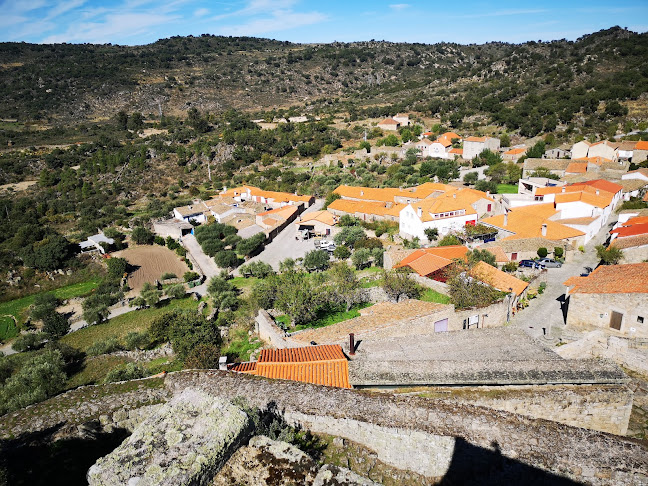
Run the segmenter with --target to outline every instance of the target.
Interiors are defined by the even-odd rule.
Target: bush
[[[157,235],[155,235],[154,238],[154,244],[161,246],[165,246],[165,239]]]
[[[220,346],[221,342],[221,336],[216,323],[206,320],[203,316],[195,314],[195,312],[178,312],[171,317],[170,322],[169,336],[174,351],[178,358],[182,360],[186,359],[192,351],[202,344]]]
[[[63,390],[66,380],[65,363],[60,351],[56,350],[47,350],[42,353],[26,361],[20,370],[7,379],[0,392],[0,415],[44,400]]]
[[[540,258],[545,258],[548,254],[548,252],[547,248],[541,247],[542,248],[538,248],[537,253]]]
[[[180,299],[185,297],[186,296],[186,292],[183,284],[177,284],[175,285],[170,286],[165,290],[165,294],[170,298],[173,299]]]
[[[161,280],[165,280],[178,278],[177,277],[177,275],[173,273],[169,272],[166,272],[161,275]]]
[[[49,315],[54,312],[59,303],[57,299],[54,294],[50,293],[41,293],[36,295],[34,299],[34,303],[32,309],[30,313],[32,319],[39,320],[43,320]]]
[[[355,249],[359,249],[363,248],[370,249],[379,248],[383,248],[383,245],[380,239],[376,238],[365,238],[358,239],[355,244]]]
[[[402,296],[412,299],[417,299],[421,296],[423,289],[420,285],[410,278],[409,274],[403,271],[395,270],[397,271],[383,272],[381,282],[381,286],[385,291],[391,301],[397,301]]]
[[[124,339],[125,343],[125,348],[129,350],[133,350],[137,349],[140,350],[147,349],[151,343],[151,339],[150,335],[146,332],[129,332]]]
[[[242,275],[246,276],[250,276],[258,278],[265,278],[270,275],[274,273],[272,266],[264,262],[256,261],[240,267],[239,271]]]
[[[148,376],[148,372],[140,364],[134,363],[129,363],[123,368],[114,369],[108,373],[104,381],[106,383],[110,383],[144,378],[144,377]]]
[[[110,337],[105,339],[96,341],[87,349],[87,354],[91,356],[97,356],[121,350],[123,348],[116,337]]]
[[[13,351],[21,352],[32,351],[41,348],[44,344],[47,338],[45,333],[40,332],[38,333],[32,333],[22,334],[17,337],[12,344]]]
[[[547,285],[546,282],[541,282],[538,288],[538,294],[542,294],[546,288]]]
[[[351,226],[355,226],[359,225],[360,221],[359,219],[353,216],[346,214],[345,214],[340,217],[338,224],[338,226],[342,227]]]
[[[183,258],[186,257],[187,253],[187,250],[183,247],[180,246],[175,249],[176,254]]]
[[[351,251],[350,250],[347,246],[343,245],[336,247],[334,251],[333,252],[333,256],[336,258],[340,260],[344,260],[348,259],[351,255]]]
[[[605,265],[613,265],[618,264],[620,260],[624,258],[623,251],[616,247],[611,246],[606,249],[603,245],[596,246],[597,255]]]
[[[117,279],[121,279],[128,270],[128,263],[126,259],[122,258],[111,258],[106,261],[109,276]]]
[[[220,347],[213,344],[207,344],[201,343],[196,346],[188,355],[184,363],[185,367],[191,369],[219,369]]]
[[[564,254],[564,249],[561,247],[555,247],[554,250],[554,254],[555,258],[562,258]]]
[[[449,234],[445,236],[439,241],[438,246],[449,246],[460,245],[462,244],[460,240],[454,235]]]
[[[438,229],[436,228],[426,228],[425,230],[424,228],[424,233],[428,241],[436,241],[439,235]]]
[[[508,262],[501,267],[504,272],[511,273],[515,272],[518,268],[518,263],[514,261],[509,261],[511,262]]]
[[[183,275],[183,278],[186,283],[187,282],[193,281],[198,279],[201,277],[200,276],[197,272],[189,271]]]

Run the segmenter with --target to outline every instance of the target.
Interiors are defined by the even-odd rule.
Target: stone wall
[[[590,294],[582,293],[570,294],[567,321],[567,325],[579,327],[586,326],[593,326],[606,329],[608,333],[632,337],[648,337],[648,299],[645,294],[635,293]],[[612,311],[621,312],[623,316],[620,332],[610,328],[610,319]],[[643,323],[637,322],[643,319]]]
[[[648,257],[648,245],[643,246],[627,248],[623,249],[623,253],[624,257],[622,262],[623,264],[638,263],[644,262]]]
[[[276,325],[274,319],[270,316],[266,310],[261,309],[255,319],[255,330],[258,334],[260,339],[275,348],[280,349],[298,347],[299,345],[285,339],[286,333]]]
[[[425,390],[425,394],[451,401],[471,404],[519,414],[533,418],[540,418],[568,425],[620,435],[626,435],[633,402],[633,393],[626,385],[535,385],[533,386],[504,386],[494,387],[490,386],[468,387],[431,387]]]
[[[477,315],[479,320],[479,328],[501,327],[508,322],[507,318],[509,309],[506,296],[502,301],[493,304],[487,307],[479,308],[474,308],[459,310],[455,311],[455,317],[454,321],[456,327],[450,330],[463,330],[463,321]],[[512,317],[512,312],[509,317]]]
[[[445,283],[430,279],[431,278],[423,277],[414,273],[410,274],[412,279],[421,285],[427,288],[430,288],[436,291],[447,295],[449,291],[449,286]]]
[[[385,461],[419,462],[429,475],[441,473],[445,464],[463,468],[472,468],[477,477],[489,478],[495,473],[492,459],[480,464],[479,458],[499,458],[501,466],[515,464],[533,471],[542,470],[594,485],[631,484],[648,484],[648,451],[645,445],[621,437],[476,406],[417,397],[399,397],[387,394],[373,394],[284,381],[273,381],[258,377],[232,373],[211,371],[207,372],[192,371],[168,374],[165,384],[174,394],[188,387],[195,387],[215,396],[231,399],[241,396],[249,405],[264,408],[274,406],[292,420],[316,431],[327,430],[359,442],[365,440],[365,445],[377,451]],[[396,449],[386,433],[393,434],[405,445],[412,436],[418,447],[412,448],[406,446]],[[428,470],[429,456],[435,457],[437,472]],[[419,436],[414,433],[428,434],[433,437]],[[394,448],[393,457],[388,454]]]

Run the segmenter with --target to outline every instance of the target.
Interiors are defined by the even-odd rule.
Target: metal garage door
[[[444,320],[436,321],[434,324],[434,331],[437,332],[447,332],[448,330],[448,319],[442,319]]]

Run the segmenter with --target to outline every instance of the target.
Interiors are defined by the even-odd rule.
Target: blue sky
[[[579,36],[616,25],[640,32],[648,32],[648,0],[584,1],[546,1],[487,2],[476,0],[450,2],[399,0],[386,1],[230,0],[219,1],[189,0],[0,0],[0,41],[21,41],[41,43],[107,43],[133,45],[144,44],[175,35],[245,35],[301,42],[355,41],[372,39],[405,42],[433,43],[443,41],[465,43],[482,43],[491,41],[522,42],[529,40],[575,39]]]

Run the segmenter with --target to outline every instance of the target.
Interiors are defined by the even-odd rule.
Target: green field
[[[306,324],[295,326],[295,330],[324,327],[360,316],[359,310],[363,309],[372,305],[373,304],[364,302],[353,306],[348,312],[344,311],[330,312],[319,316],[314,320]],[[280,316],[276,319],[289,325],[291,319],[287,316]]]
[[[12,338],[18,335],[18,329],[14,323],[14,317],[19,325],[26,320],[28,307],[33,304],[36,293],[22,298],[0,303],[0,340],[4,340]],[[88,294],[98,286],[101,281],[101,277],[96,277],[87,281],[73,284],[51,291],[56,297],[62,300],[83,296]]]
[[[500,194],[517,194],[518,192],[518,187],[517,185],[509,184],[498,184],[497,187],[497,193]]]
[[[62,337],[61,341],[83,351],[87,350],[94,342],[112,337],[119,339],[123,339],[129,332],[141,332],[147,330],[154,319],[163,314],[177,309],[184,310],[196,310],[199,303],[192,298],[185,298],[176,300],[166,301],[159,307],[137,310],[118,316],[104,323],[86,327]]]
[[[427,289],[421,296],[420,300],[423,301],[443,304],[447,304],[451,303],[450,297],[444,294],[438,292],[432,289]]]

